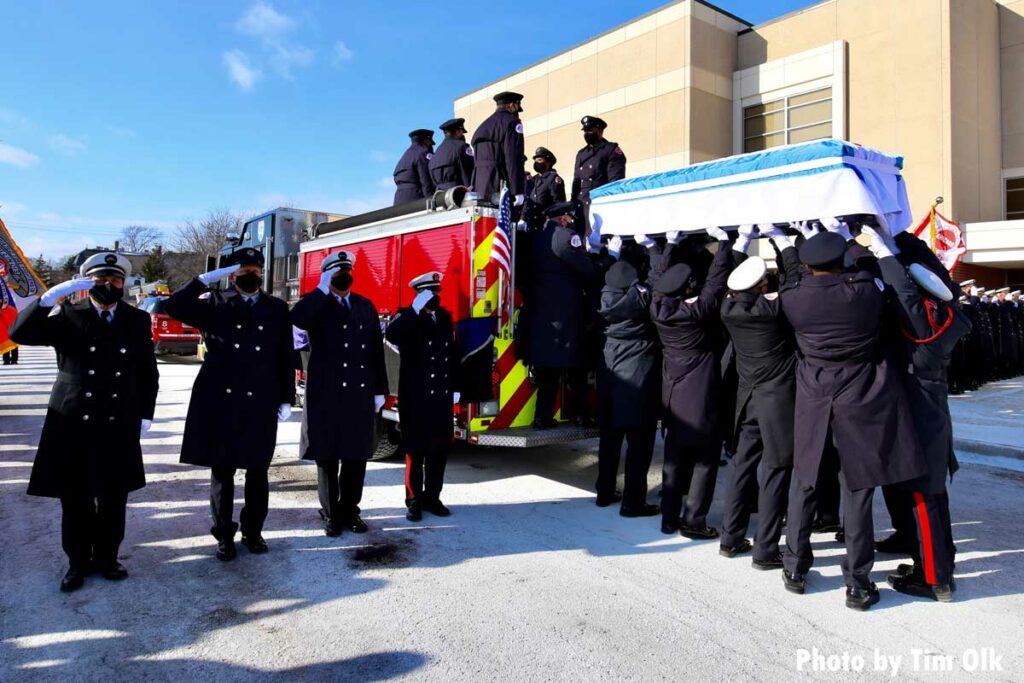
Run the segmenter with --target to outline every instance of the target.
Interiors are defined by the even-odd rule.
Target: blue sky
[[[254,213],[281,204],[353,214],[388,204],[393,192],[391,172],[412,128],[435,126],[452,115],[452,100],[465,92],[664,4],[664,0],[599,0],[439,3],[275,0],[143,2],[137,0],[78,2],[4,2],[0,65],[0,215],[28,255],[64,256],[83,246],[108,243],[125,224],[146,223],[170,232],[183,218],[200,216],[208,209],[227,208]],[[721,0],[720,7],[756,23],[810,4],[809,0]]]

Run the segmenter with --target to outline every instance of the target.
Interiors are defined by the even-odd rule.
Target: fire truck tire
[[[382,460],[397,457],[400,453],[400,436],[395,423],[378,417],[377,442],[371,460]]]

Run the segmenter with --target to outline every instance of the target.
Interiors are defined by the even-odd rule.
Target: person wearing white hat
[[[424,511],[437,516],[448,516],[450,511],[440,499],[447,459],[453,439],[453,405],[460,402],[460,353],[450,312],[441,306],[442,286],[442,273],[431,271],[412,279],[408,284],[416,294],[409,305],[400,310],[385,330],[385,338],[399,350],[400,358],[398,397],[402,451],[406,456],[405,499],[408,521],[419,522]]]
[[[29,495],[60,498],[62,507],[62,545],[71,565],[59,586],[65,593],[82,588],[86,575],[95,570],[108,580],[126,579],[128,572],[118,561],[118,549],[124,537],[127,494],[145,485],[140,437],[152,424],[159,381],[148,314],[122,301],[124,281],[131,271],[131,263],[119,253],[102,252],[89,257],[80,267],[80,277],[54,286],[20,312],[10,331],[10,339],[22,345],[55,346],[59,371],[52,392],[28,487]],[[89,293],[76,303],[69,298],[78,293]]]
[[[346,529],[355,533],[364,533],[369,529],[359,515],[367,462],[374,452],[376,419],[384,404],[388,388],[380,315],[371,300],[353,291],[356,254],[339,250],[325,258],[321,264],[321,277],[318,286],[303,296],[292,309],[292,324],[308,333],[310,352],[300,445],[300,457],[317,463],[319,497],[326,535],[337,537]]]

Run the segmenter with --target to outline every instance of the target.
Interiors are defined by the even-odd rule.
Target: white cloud
[[[235,49],[223,52],[223,62],[232,81],[244,91],[249,92],[262,77],[262,71],[251,65],[249,58],[242,50]]]
[[[290,17],[275,10],[269,3],[260,1],[249,8],[241,18],[235,24],[236,29],[243,34],[264,39],[274,39],[293,29],[296,25],[295,20]]]
[[[355,57],[354,52],[346,45],[344,41],[339,40],[335,42],[333,49],[333,63],[336,65],[350,61]]]
[[[0,122],[15,125],[26,125],[30,122],[28,119],[17,112],[13,110],[5,108],[0,108]]]
[[[375,187],[382,189],[387,189],[394,190],[395,186],[394,175],[390,175],[379,178],[375,185]]]
[[[39,163],[39,157],[31,152],[16,146],[0,143],[0,163],[5,163],[23,168],[27,168],[35,165]]]
[[[131,129],[111,124],[104,124],[104,128],[113,134],[119,137],[128,138],[136,137],[137,133]]]
[[[287,79],[292,79],[292,69],[298,67],[305,67],[311,64],[314,59],[314,52],[310,49],[302,46],[290,47],[280,44],[274,44],[272,47],[271,63],[278,74]]]
[[[67,156],[74,156],[86,150],[86,145],[82,141],[63,134],[53,134],[48,137],[47,142],[51,148]]]

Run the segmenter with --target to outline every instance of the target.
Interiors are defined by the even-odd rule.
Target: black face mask
[[[248,272],[235,277],[235,285],[238,290],[248,294],[252,294],[258,291],[262,283],[262,278],[256,273],[252,272]]]
[[[115,303],[119,301],[123,298],[124,291],[122,287],[117,287],[108,281],[107,283],[99,284],[93,287],[90,291],[90,296],[102,305],[107,306]]]
[[[537,173],[545,173],[548,169],[546,164],[542,162],[534,162],[533,166],[533,170]]]
[[[599,133],[591,132],[584,132],[584,139],[586,143],[592,145],[598,142],[601,138]]]
[[[333,286],[340,291],[347,291],[351,287],[353,280],[351,273],[343,271],[332,277],[331,282],[332,286]]]

